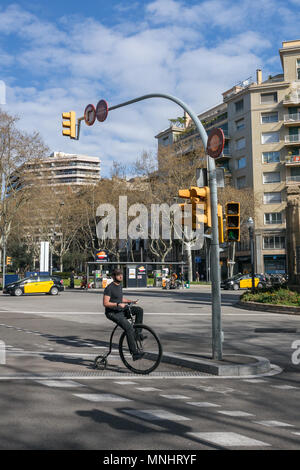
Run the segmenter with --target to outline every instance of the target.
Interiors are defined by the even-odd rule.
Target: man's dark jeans
[[[136,346],[134,335],[134,329],[133,327],[126,317],[126,309],[121,310],[123,311],[117,312],[110,312],[106,313],[106,317],[110,320],[122,327],[122,329],[126,331],[128,342],[129,349],[132,355],[138,352]],[[139,324],[143,322],[143,310],[141,307],[133,306],[132,305],[131,310],[132,315],[135,316],[135,323]]]

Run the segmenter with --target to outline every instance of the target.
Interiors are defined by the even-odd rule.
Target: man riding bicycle
[[[111,283],[105,288],[103,298],[103,305],[105,308],[105,314],[107,318],[120,326],[126,333],[128,341],[128,345],[134,361],[140,359],[143,355],[143,353],[138,351],[134,335],[134,329],[132,325],[128,320],[126,316],[127,304],[132,303],[136,304],[138,300],[133,301],[123,297],[123,291],[122,286],[123,274],[120,269],[115,269],[112,274],[113,282]],[[135,318],[135,323],[140,324],[143,322],[143,308],[135,306],[131,308],[131,313]]]

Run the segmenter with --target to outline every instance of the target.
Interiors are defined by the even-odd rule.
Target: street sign
[[[221,128],[214,128],[210,133],[208,137],[207,144],[207,152],[210,157],[214,158],[218,158],[221,154],[223,150],[225,142],[225,139],[223,131]]]
[[[96,110],[96,116],[98,121],[103,122],[106,120],[108,113],[108,105],[106,101],[104,100],[100,100],[97,105]]]
[[[96,119],[96,110],[93,104],[88,104],[85,109],[84,114],[84,118],[86,125],[91,126],[93,125]]]

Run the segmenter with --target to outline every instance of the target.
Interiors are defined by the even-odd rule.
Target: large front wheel
[[[128,347],[127,337],[125,330],[121,335],[119,343],[119,353],[122,361],[127,368],[137,374],[149,374],[157,368],[161,360],[163,351],[162,350],[162,346],[158,337],[154,331],[148,326],[141,324],[134,324],[133,326],[135,334],[137,348],[139,352],[143,353],[143,356],[134,362]]]

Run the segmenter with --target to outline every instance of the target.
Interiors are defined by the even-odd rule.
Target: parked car
[[[221,282],[221,288],[226,289],[231,289],[236,290],[244,288],[251,288],[252,286],[252,278],[251,274],[239,274],[237,275],[232,277]],[[255,274],[255,279],[254,277],[255,284],[255,288],[261,288],[265,287],[266,283],[263,275],[259,275]]]
[[[12,283],[6,285],[3,291],[5,293],[16,296],[20,296],[25,294],[46,293],[44,294],[56,295],[60,292],[64,290],[63,281],[62,279],[56,276],[31,276]]]

